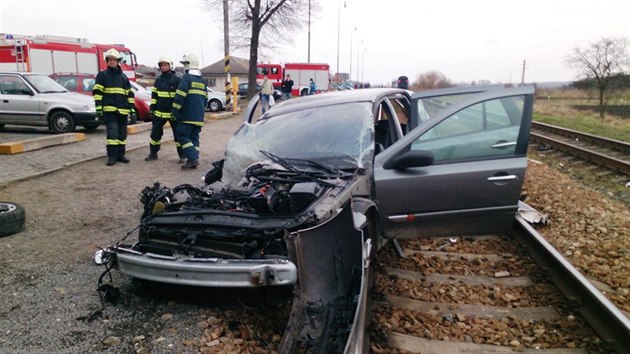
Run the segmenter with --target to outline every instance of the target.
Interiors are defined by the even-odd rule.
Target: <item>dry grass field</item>
[[[630,141],[630,91],[620,94],[609,102],[609,109],[603,120],[598,115],[598,101],[594,93],[591,98],[583,91],[572,89],[537,90],[534,108],[534,120],[606,137],[624,141]]]

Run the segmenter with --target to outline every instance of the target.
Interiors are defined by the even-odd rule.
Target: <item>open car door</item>
[[[411,107],[423,109],[421,119],[411,123],[413,127],[405,136],[376,156],[374,164],[375,194],[381,214],[386,238],[406,238],[506,232],[510,230],[516,212],[527,163],[527,149],[534,97],[534,87],[504,88],[495,88],[475,93],[469,88],[462,88],[459,96],[457,88],[444,91],[444,95],[437,95],[433,92],[419,93],[412,96]],[[412,109],[412,121],[420,116]]]

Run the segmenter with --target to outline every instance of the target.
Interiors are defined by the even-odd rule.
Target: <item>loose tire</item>
[[[217,112],[221,110],[222,109],[222,105],[220,101],[216,99],[210,99],[212,100],[208,101],[207,106],[208,110],[212,112]]]
[[[0,202],[0,237],[9,236],[24,230],[25,218],[25,211],[23,207],[15,203],[9,202]]]
[[[53,132],[58,133],[68,133],[74,131],[75,127],[75,123],[72,114],[66,111],[57,111],[52,114],[50,118],[50,128]]]

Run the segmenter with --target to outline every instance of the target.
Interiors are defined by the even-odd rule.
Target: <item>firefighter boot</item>
[[[116,159],[117,162],[125,163],[129,163],[131,161],[125,157],[125,145],[119,145],[118,148],[118,155]]]
[[[112,156],[109,156],[107,161],[106,164],[107,166],[111,166],[115,164],[116,162],[116,158]]]
[[[196,169],[199,164],[199,161],[197,160],[188,160],[185,164],[180,167],[183,169]]]
[[[145,161],[154,161],[158,159],[158,157],[157,153],[150,153],[145,159]]]

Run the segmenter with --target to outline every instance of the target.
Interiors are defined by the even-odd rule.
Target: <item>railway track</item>
[[[372,296],[371,353],[509,353],[513,352],[574,353],[630,353],[630,321],[563,258],[532,228],[518,216],[512,235],[427,239],[404,241],[397,252],[395,246],[383,250],[375,265],[376,275]]]
[[[542,123],[536,122],[532,122],[532,129],[530,133],[531,140],[538,143],[550,146],[558,150],[616,171],[624,174],[630,176],[630,143],[601,137],[572,130]]]

